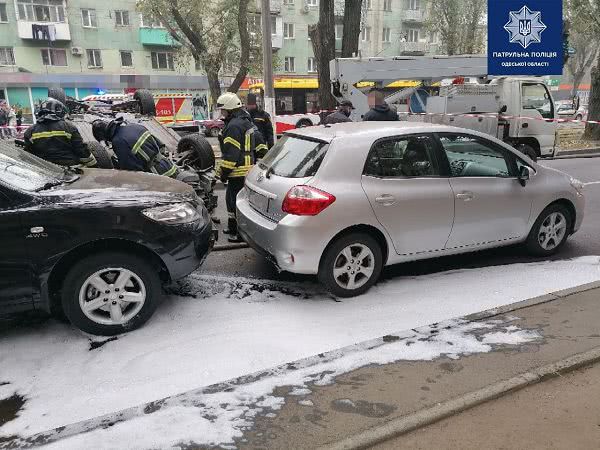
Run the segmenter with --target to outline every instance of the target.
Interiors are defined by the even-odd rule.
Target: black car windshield
[[[66,181],[70,181],[76,175],[70,174],[65,174],[65,169],[61,167],[41,159],[17,147],[13,144],[0,142],[0,180],[4,183],[17,189],[30,192],[38,191],[50,186],[54,186]]]
[[[282,177],[295,178],[309,177],[314,176],[321,164],[329,147],[328,143],[298,138],[293,136],[284,136],[267,154],[261,162],[262,165],[269,169],[269,172]]]

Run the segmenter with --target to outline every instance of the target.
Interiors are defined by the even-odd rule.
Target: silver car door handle
[[[375,198],[376,202],[384,205],[385,206],[389,206],[394,204],[396,200],[394,196],[387,194],[382,194],[382,195]]]
[[[461,199],[465,201],[469,201],[473,199],[474,195],[472,192],[463,192],[456,194],[456,198],[459,199]]]

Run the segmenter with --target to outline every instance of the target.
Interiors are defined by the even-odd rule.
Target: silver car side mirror
[[[526,186],[528,180],[530,179],[531,175],[531,170],[528,166],[522,165],[519,171],[518,178],[519,183],[524,187]]]

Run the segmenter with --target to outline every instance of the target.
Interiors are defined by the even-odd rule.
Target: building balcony
[[[422,10],[416,10],[408,9],[403,11],[403,13],[402,20],[406,22],[422,22],[425,20],[424,11]]]
[[[430,44],[425,42],[400,42],[399,46],[399,50],[401,54],[406,53],[428,53],[430,49]]]
[[[154,46],[173,47],[179,47],[181,44],[174,40],[173,38],[167,30],[163,28],[149,28],[143,27],[139,29],[139,34],[140,42],[144,45]]]
[[[272,38],[271,36],[272,42],[272,48],[275,49],[281,49],[283,46],[283,34],[272,34]]]
[[[33,40],[41,42],[62,41],[70,41],[71,39],[70,31],[68,23],[52,22],[35,22],[19,20],[17,22],[17,29],[18,37],[22,39]]]

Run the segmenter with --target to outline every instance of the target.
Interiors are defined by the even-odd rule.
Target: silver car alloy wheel
[[[89,276],[85,281],[80,289],[79,296],[79,305],[86,317],[96,323],[104,325],[122,325],[137,315],[143,307],[146,300],[146,291],[145,286],[140,277],[130,270],[123,268],[104,268]]]
[[[538,233],[538,241],[540,245],[544,250],[549,251],[557,247],[563,240],[567,231],[567,222],[565,216],[560,212],[553,212],[544,219],[541,224]]]
[[[333,270],[333,275],[336,282],[339,286],[345,289],[352,290],[358,289],[368,282],[372,275],[375,267],[375,259],[371,250],[366,246],[359,243],[347,245],[335,258]]]

